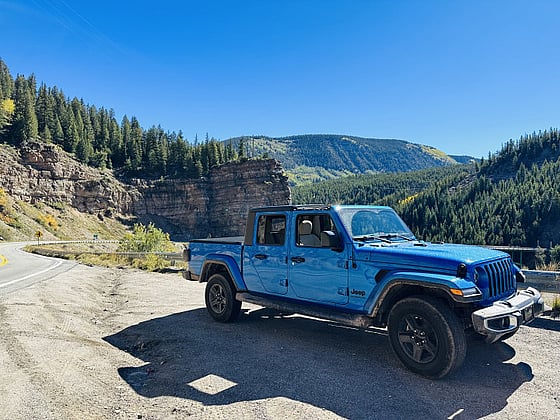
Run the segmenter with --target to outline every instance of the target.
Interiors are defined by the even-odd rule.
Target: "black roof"
[[[250,209],[250,212],[264,212],[285,211],[296,211],[301,210],[305,211],[314,210],[328,210],[333,206],[322,204],[307,204],[305,205],[288,205],[270,206],[255,208]]]

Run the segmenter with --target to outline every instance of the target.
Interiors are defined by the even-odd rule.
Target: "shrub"
[[[13,209],[12,204],[8,195],[3,188],[0,188],[0,220],[11,227],[18,228],[22,227],[21,223],[19,222],[17,217]]]
[[[163,252],[172,251],[174,247],[169,238],[169,235],[150,223],[147,227],[142,224],[135,224],[132,233],[127,233],[120,242],[118,251],[123,252]]]
[[[36,218],[36,221],[46,228],[51,230],[53,231],[57,231],[59,227],[59,225],[56,219],[53,215],[49,214],[44,215],[42,214]]]
[[[550,254],[551,262],[556,263],[560,263],[560,245],[557,245],[552,248],[551,247]]]
[[[132,262],[132,266],[139,269],[150,271],[155,271],[163,269],[170,265],[169,261],[162,257],[154,254],[148,254],[143,258],[135,258]]]

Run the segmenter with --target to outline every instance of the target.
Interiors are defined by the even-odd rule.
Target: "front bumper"
[[[518,330],[521,325],[529,323],[536,317],[543,313],[544,309],[544,301],[539,291],[530,287],[527,290],[521,291],[514,296],[504,301],[497,301],[491,306],[475,311],[472,315],[472,319],[474,330],[478,333],[485,336],[488,343],[492,343],[498,340],[505,335],[512,335]]]

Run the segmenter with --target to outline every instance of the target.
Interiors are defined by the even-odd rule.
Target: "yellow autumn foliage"
[[[59,226],[58,222],[54,216],[50,214],[46,214],[46,215],[41,214],[36,219],[41,225],[54,231],[58,230]]]

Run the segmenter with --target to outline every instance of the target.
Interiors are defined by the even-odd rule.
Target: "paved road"
[[[58,274],[67,271],[76,264],[73,262],[36,255],[25,252],[21,249],[29,243],[23,242],[10,242],[6,243],[0,243],[0,297],[40,281],[46,280]]]

